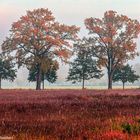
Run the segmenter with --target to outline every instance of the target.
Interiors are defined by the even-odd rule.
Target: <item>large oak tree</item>
[[[124,64],[127,60],[132,59],[137,55],[136,46],[136,38],[137,38],[140,31],[140,25],[138,21],[127,17],[127,16],[117,14],[117,12],[113,11],[109,11],[105,12],[104,17],[100,19],[98,18],[87,18],[85,21],[86,28],[89,30],[90,37],[87,41],[87,45],[91,47],[93,55],[99,59],[98,63],[99,65],[107,68],[108,76],[108,88],[111,89],[112,87],[112,80],[113,74],[116,68],[120,65]]]
[[[77,38],[77,33],[80,29],[75,26],[69,26],[56,22],[54,17],[51,12],[47,9],[40,8],[42,9],[36,9],[32,11],[27,11],[26,15],[21,17],[18,21],[13,23],[11,28],[9,37],[7,37],[2,46],[3,52],[8,55],[12,55],[17,58],[16,59],[19,65],[20,66],[24,64],[28,67],[32,67],[34,65],[38,65],[39,68],[37,74],[37,80],[36,89],[40,89],[41,83],[41,73],[44,68],[47,70],[49,66],[46,62],[49,59],[55,59],[58,57],[62,59],[62,60],[66,60],[69,56],[71,51],[71,46],[72,48],[71,41],[72,41]]]

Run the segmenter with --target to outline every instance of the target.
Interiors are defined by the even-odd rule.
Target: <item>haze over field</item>
[[[40,8],[47,8],[53,12],[53,14],[60,23],[64,23],[68,25],[73,25],[73,24],[78,26],[82,28],[79,34],[80,37],[85,36],[87,33],[84,26],[84,19],[88,17],[102,17],[105,11],[110,10],[114,10],[121,14],[127,15],[129,17],[133,19],[138,19],[136,20],[140,21],[139,9],[140,5],[140,1],[138,0],[87,0],[89,1],[83,0],[29,0],[0,0],[0,45],[7,35],[12,23],[18,20],[21,16],[26,14],[26,10],[30,10]],[[23,68],[18,71],[18,76],[14,83],[8,83],[7,85],[7,80],[4,84],[11,87],[15,86],[16,87],[28,86],[33,85],[26,82],[27,81],[28,71],[25,69],[27,68]],[[68,71],[68,65],[62,64],[58,72],[58,79],[56,83],[56,85],[62,84],[63,85],[66,80],[65,79],[66,76]],[[137,70],[137,73],[140,74],[140,63],[140,57],[138,57],[130,63],[135,65],[135,70]],[[101,80],[96,80],[98,84],[105,84],[107,80],[105,75]],[[139,52],[140,50],[140,37],[137,41],[137,46]]]

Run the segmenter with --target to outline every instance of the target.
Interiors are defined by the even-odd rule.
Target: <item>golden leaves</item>
[[[55,60],[49,59],[51,58],[44,57],[42,58],[37,62],[41,64],[41,69],[43,73],[46,73],[48,70],[55,69],[57,70],[59,67],[59,63]]]
[[[103,56],[101,60],[100,58],[97,62],[99,62],[97,64],[100,69],[101,69],[102,65],[103,67],[106,66],[107,60],[108,59],[104,57]]]
[[[41,69],[43,72],[43,73],[47,72],[48,69],[50,69],[50,60],[46,58],[42,58],[44,59],[41,59]]]

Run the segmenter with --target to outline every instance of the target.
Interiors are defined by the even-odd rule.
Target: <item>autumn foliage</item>
[[[129,17],[122,15],[117,14],[117,12],[113,11],[107,11],[102,19],[96,18],[87,18],[85,21],[85,25],[89,32],[90,37],[89,38],[87,42],[88,42],[88,44],[91,48],[91,50],[94,56],[98,58],[98,65],[101,66],[106,67],[108,72],[108,88],[112,88],[112,77],[114,72],[117,67],[125,63],[127,60],[132,59],[137,55],[136,44],[136,38],[137,38],[140,31],[140,25],[138,21],[136,20],[130,19]]]
[[[67,59],[74,53],[73,46],[73,42],[78,40],[80,40],[77,35],[79,28],[74,25],[70,26],[64,25],[57,22],[51,12],[47,9],[39,8],[41,9],[36,9],[32,11],[27,11],[26,15],[21,17],[18,21],[13,23],[10,32],[10,34],[2,44],[2,49],[5,56],[16,58],[16,63],[17,61],[19,67],[25,65],[29,69],[37,67],[36,80],[36,89],[40,89],[41,85],[41,77],[42,73],[47,73],[52,65],[48,64],[49,60],[54,61],[58,61],[58,58],[67,63]],[[116,11],[109,11],[105,12],[103,18],[99,19],[100,18],[89,18],[85,19],[85,26],[89,32],[89,36],[84,38],[85,45],[84,43],[83,45],[90,50],[88,50],[91,54],[91,56],[96,57],[97,63],[99,68],[106,67],[108,76],[108,89],[112,89],[112,80],[114,72],[116,69],[123,65],[129,60],[134,59],[138,54],[136,46],[136,40],[140,31],[140,26],[139,22],[128,17],[124,15],[119,15]],[[81,46],[79,43],[79,49]]]
[[[41,79],[41,73],[42,69],[44,69],[42,64],[45,60],[50,59],[56,59],[56,57],[60,58],[65,61],[70,57],[71,53],[72,45],[69,41],[74,41],[77,37],[77,33],[79,30],[79,28],[73,25],[74,26],[68,26],[55,21],[55,19],[51,12],[47,9],[46,9],[40,8],[42,9],[36,9],[32,11],[27,11],[26,15],[21,17],[18,21],[13,23],[10,31],[10,35],[4,42],[2,46],[3,52],[6,52],[9,56],[13,51],[15,54],[17,62],[20,66],[24,64],[28,67],[32,67],[33,65],[37,65],[39,66],[37,79],[37,89],[40,89]],[[49,70],[49,65],[47,65],[47,66]]]

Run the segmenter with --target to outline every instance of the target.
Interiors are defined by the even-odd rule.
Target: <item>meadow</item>
[[[59,89],[37,91],[33,90],[13,90],[0,90],[0,137],[6,137],[10,139],[17,140],[139,140],[140,138],[140,89],[131,89],[123,90],[119,89],[115,90],[83,90],[73,89],[57,90]]]

